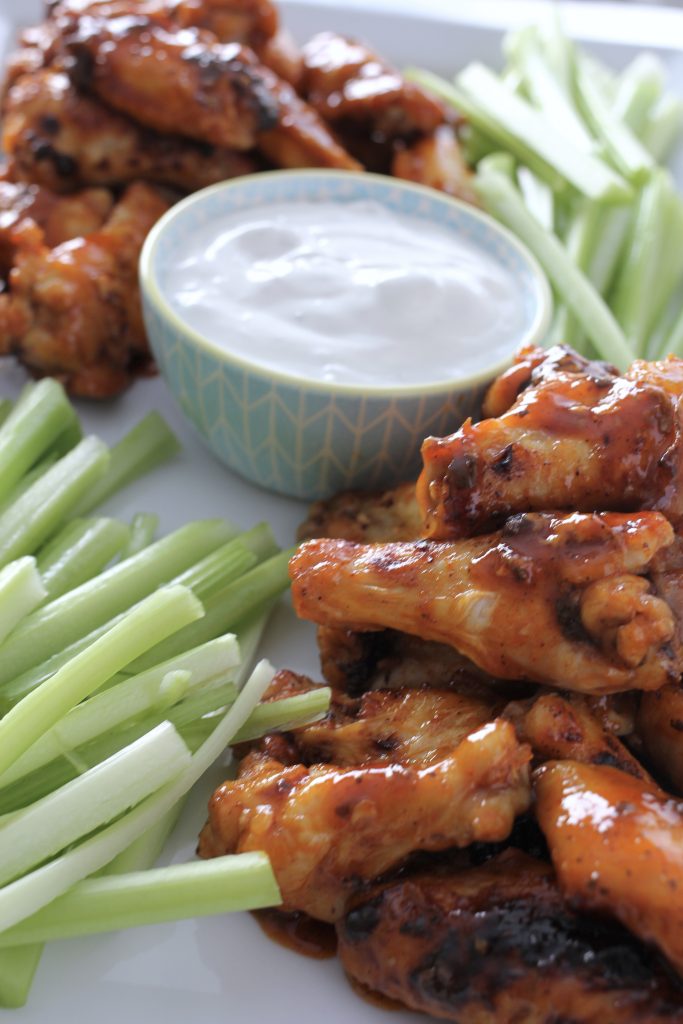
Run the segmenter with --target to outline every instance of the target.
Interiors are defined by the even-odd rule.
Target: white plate
[[[388,1014],[360,1001],[350,989],[336,960],[313,963],[271,943],[247,914],[142,929],[84,940],[54,943],[46,951],[27,1007],[19,1011],[0,1011],[1,1018],[21,1024],[41,1024],[94,1019],[100,1024],[119,1024],[123,1021],[174,1024],[214,1024],[230,1020],[245,1024],[270,1019],[282,1024],[346,1024],[354,1020],[377,1024],[406,1024],[426,1019],[407,1013]],[[112,442],[149,409],[158,408],[183,440],[183,454],[174,464],[158,470],[110,504],[110,511],[125,518],[142,509],[159,512],[164,532],[194,518],[223,515],[246,527],[264,518],[272,524],[280,544],[290,545],[305,509],[300,503],[272,496],[233,476],[209,455],[180,414],[160,380],[140,381],[118,401],[100,406],[81,404],[80,409],[86,427]],[[335,2],[283,0],[284,20],[301,39],[324,27],[361,35],[399,64],[415,63],[447,74],[474,57],[497,64],[502,27],[543,17],[545,5],[532,0],[420,0],[418,15],[413,0],[339,0]],[[683,92],[683,52],[669,48],[671,39],[683,43],[683,12],[605,4],[566,4],[567,25],[574,35],[594,44],[599,56],[619,66],[644,44],[657,50],[666,62],[673,85]],[[285,601],[272,620],[261,653],[279,665],[316,675],[318,671],[312,628],[297,622]],[[192,794],[185,814],[170,843],[165,861],[189,860],[205,815],[206,798],[223,775],[219,766]],[[39,0],[0,0],[0,54],[15,25],[39,18]],[[23,373],[11,364],[0,364],[0,394],[14,394],[23,381]]]

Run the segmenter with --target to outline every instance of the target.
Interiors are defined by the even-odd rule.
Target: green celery
[[[145,799],[132,810],[77,846],[19,879],[0,889],[0,931],[4,931],[32,914],[64,893],[77,882],[103,867],[170,811],[198,780],[222,752],[247,719],[273,679],[273,668],[266,662],[260,662],[232,706],[220,720],[208,738],[192,756],[190,765],[177,780],[167,783],[160,791]]]
[[[35,384],[28,384],[0,427],[0,502],[8,494],[26,472],[47,453],[57,436],[76,420],[76,415],[60,384],[49,377]]]
[[[84,495],[74,510],[74,515],[83,515],[90,512],[127,484],[131,482],[173,456],[180,450],[179,442],[159,413],[151,410],[122,440],[112,447],[109,468],[101,480]]]
[[[0,1007],[10,1009],[18,1008],[25,1005],[43,950],[43,943],[35,943],[18,946],[9,945],[0,952]]]
[[[37,564],[50,600],[54,600],[102,572],[112,559],[123,550],[130,537],[130,529],[122,522],[109,518],[102,517],[91,519],[74,519],[67,523],[37,554]]]
[[[19,702],[0,721],[0,774],[8,769],[34,743],[69,711],[93,692],[122,667],[162,640],[203,614],[202,606],[188,588],[173,586],[156,591],[128,613],[123,620]]]
[[[6,638],[19,623],[45,599],[47,593],[37,569],[35,559],[30,556],[25,556],[10,563],[0,570],[0,642]]]
[[[0,827],[0,887],[24,875],[37,865],[60,853],[72,844],[112,821],[173,780],[189,767],[191,758],[186,746],[171,723],[162,723],[156,728],[75,779],[14,815]]]
[[[15,404],[9,398],[0,398],[0,426],[2,426],[8,418]]]
[[[0,503],[0,513],[4,513],[6,509],[16,502],[21,496],[57,462],[59,455],[54,451],[50,451],[24,475],[16,485],[8,492]]]
[[[132,520],[130,530],[130,538],[121,555],[122,559],[128,558],[149,546],[154,540],[159,524],[159,518],[156,514],[146,513],[137,513]]]
[[[283,731],[311,723],[326,714],[329,709],[331,694],[330,687],[318,687],[309,691],[290,697],[259,704],[252,712],[248,720],[233,738],[232,743],[236,744],[252,740],[275,730]]]
[[[87,492],[106,470],[109,458],[108,448],[98,438],[90,437],[85,439],[52,466],[8,508],[0,516],[0,566],[24,554],[33,554],[62,524],[82,495]]]
[[[634,59],[620,75],[613,107],[613,113],[630,128],[633,133],[639,137],[646,126],[650,112],[661,96],[664,83],[662,62],[651,54],[641,53]]]
[[[159,586],[168,582],[234,536],[234,529],[221,520],[207,520],[190,523],[158,541],[135,556],[106,570],[96,577],[31,614],[0,647],[0,687],[55,655],[59,661],[59,653],[128,609]]]
[[[621,328],[602,298],[587,278],[576,266],[558,238],[543,229],[525,207],[522,197],[506,175],[499,172],[490,161],[494,158],[487,158],[481,163],[475,182],[475,186],[486,208],[516,234],[529,247],[541,264],[562,299],[571,310],[593,343],[601,357],[624,368],[631,362],[632,354]]]
[[[268,857],[262,853],[244,853],[210,860],[86,880],[77,884],[66,894],[0,936],[0,947],[47,941],[203,916],[280,905],[281,897]]]
[[[641,140],[645,146],[657,161],[662,162],[668,158],[680,136],[683,122],[683,100],[670,94],[665,94],[652,109],[642,133]]]
[[[129,666],[132,671],[143,671],[159,661],[174,657],[191,646],[195,646],[234,628],[240,620],[257,611],[272,599],[286,590],[289,585],[288,566],[289,560],[296,549],[292,548],[263,562],[218,592],[210,595],[204,601],[205,615],[201,623],[194,623],[146,653]]]

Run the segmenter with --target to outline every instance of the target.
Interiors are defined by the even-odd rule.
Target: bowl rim
[[[353,171],[330,168],[303,168],[266,170],[239,176],[208,186],[185,197],[168,209],[154,225],[144,241],[139,260],[139,274],[141,293],[176,330],[182,332],[196,346],[207,351],[216,358],[266,381],[313,393],[345,397],[412,399],[451,394],[484,385],[510,367],[515,351],[522,347],[540,343],[551,322],[553,303],[549,282],[536,257],[512,232],[484,211],[459,199],[419,183],[365,171]],[[322,381],[253,362],[206,337],[187,322],[172,306],[158,280],[156,272],[156,256],[167,226],[189,208],[202,203],[207,196],[242,186],[251,181],[269,178],[274,181],[287,177],[336,179],[348,181],[350,176],[360,175],[387,189],[398,189],[424,196],[445,206],[457,206],[468,216],[485,223],[489,230],[496,232],[514,249],[527,265],[536,284],[539,300],[530,327],[516,343],[509,356],[475,373],[424,384],[363,384],[333,381]]]

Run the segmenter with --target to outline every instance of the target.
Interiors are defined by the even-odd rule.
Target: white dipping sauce
[[[348,203],[302,202],[235,211],[202,227],[166,276],[166,291],[174,308],[190,326],[218,345],[265,368],[327,382],[381,386],[436,383],[482,370],[509,356],[524,327],[524,312],[515,278],[476,244],[426,220],[393,212],[370,200]]]

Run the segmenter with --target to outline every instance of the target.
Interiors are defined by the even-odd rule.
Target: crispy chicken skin
[[[394,155],[391,166],[391,174],[396,177],[411,181],[439,190],[473,205],[480,205],[473,187],[473,173],[466,163],[457,140],[453,127],[447,124],[441,124],[429,135],[398,149]]]
[[[438,1018],[466,1024],[649,1024],[683,1021],[682,991],[661,960],[616,923],[579,916],[561,896],[549,866],[512,848],[487,863],[469,870],[447,868],[411,873],[375,887],[356,901],[337,925],[339,953],[345,971],[356,984]]]
[[[194,28],[171,30],[147,17],[132,15],[115,18],[89,15],[76,18],[63,28],[62,43],[73,61],[71,76],[81,88],[92,90],[109,106],[159,133],[179,133],[212,145],[246,151],[254,146],[259,133],[272,127],[278,122],[278,104],[267,88],[253,52],[237,43],[221,44],[210,34]]]
[[[658,946],[679,972],[683,972],[683,916],[680,912],[680,894],[683,890],[683,805],[651,784],[613,767],[566,761],[551,761],[537,771],[535,781],[537,818],[546,838],[562,891],[577,908],[613,915],[639,937]]]
[[[632,381],[603,372],[599,364],[589,364],[587,368],[554,373],[524,389],[506,413],[474,424],[468,419],[456,433],[444,438],[427,438],[422,446],[423,470],[418,481],[417,496],[424,515],[424,535],[440,540],[474,535],[498,526],[508,516],[522,511],[547,510],[609,511],[651,509],[662,511],[676,524],[683,514],[683,490],[680,479],[683,462],[679,399],[646,377]]]
[[[14,262],[15,254],[14,233],[23,222],[30,220],[41,229],[46,247],[51,248],[77,236],[89,234],[100,228],[110,213],[114,202],[112,194],[108,190],[99,188],[87,189],[71,196],[60,196],[38,185],[0,181],[0,278],[7,276]]]
[[[131,119],[108,108],[98,100],[78,91],[65,73],[48,68],[20,78],[8,93],[5,105],[3,143],[14,179],[39,183],[59,192],[71,191],[86,185],[120,186],[136,180],[144,180],[190,192],[220,181],[257,170],[260,165],[253,155],[207,145],[175,135],[162,135],[143,128]]]
[[[485,671],[500,679],[525,679],[590,693],[606,693],[630,689],[657,689],[679,676],[681,659],[678,624],[668,604],[657,595],[646,575],[658,551],[673,543],[673,530],[659,513],[552,516],[538,513],[513,517],[499,533],[464,541],[363,545],[337,540],[310,540],[300,547],[289,563],[296,613],[319,624],[359,630],[395,628],[429,640],[450,644]]]
[[[380,493],[356,491],[343,492],[328,500],[315,502],[309,510],[307,519],[300,527],[297,535],[299,540],[321,537],[339,538],[359,542],[380,542],[414,540],[421,536],[422,520],[415,494],[415,483],[409,482]]]
[[[287,766],[256,751],[243,760],[238,780],[221,785],[210,801],[208,822],[200,836],[199,855],[204,857],[263,849],[269,856],[282,893],[284,910],[300,910],[320,920],[335,921],[340,917],[350,896],[362,885],[400,865],[411,852],[466,846],[475,841],[495,841],[507,837],[516,816],[529,807],[528,748],[519,744],[511,724],[498,719],[457,742],[443,758],[420,768],[382,761],[353,768],[321,764]]]
[[[654,768],[677,793],[683,794],[683,688],[680,682],[663,688],[651,694],[644,695],[639,708],[636,724],[637,733],[643,744],[646,753]]]
[[[149,364],[149,355],[143,327],[137,281],[138,256],[146,234],[168,205],[161,195],[149,186],[139,183],[128,188],[101,229],[85,237],[77,238],[51,249],[45,246],[39,228],[30,224],[15,232],[16,258],[9,279],[9,293],[0,296],[0,335],[4,352],[15,352],[31,372],[37,375],[51,374],[61,379],[72,394],[87,397],[108,397],[120,393],[130,382],[132,374]]]
[[[418,86],[405,81],[397,71],[365,45],[332,32],[321,32],[303,46],[303,88],[308,100],[325,119],[331,121],[359,121],[369,123],[375,135],[384,138],[432,132],[445,119],[442,105]]]
[[[516,724],[519,739],[531,745],[536,759],[543,762],[555,759],[570,759],[597,765],[609,765],[644,781],[654,783],[644,768],[617,737],[605,728],[590,708],[587,698],[582,695],[562,695],[558,693],[546,693],[530,701],[509,704],[503,714]]]

